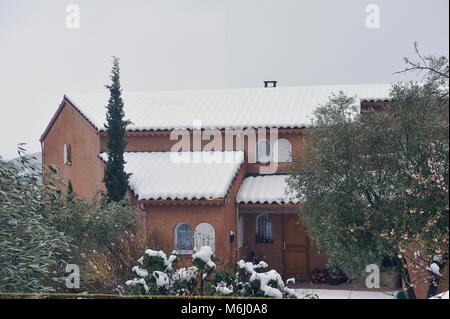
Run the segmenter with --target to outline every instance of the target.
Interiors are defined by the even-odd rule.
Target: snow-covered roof
[[[245,178],[240,188],[236,198],[236,203],[253,204],[272,204],[274,203],[279,204],[296,203],[299,201],[286,193],[286,180],[289,175],[259,175],[257,176],[250,176]]]
[[[124,152],[125,166],[125,171],[132,174],[129,181],[130,188],[137,196],[139,200],[211,200],[217,198],[225,198],[235,176],[244,160],[244,153],[240,151],[227,151],[223,152]],[[107,153],[101,153],[100,157],[103,161],[107,161]],[[180,155],[191,162],[179,162]],[[214,156],[215,161],[207,160]],[[220,157],[224,160],[219,162]]]
[[[133,123],[126,128],[131,131],[191,129],[194,121],[201,121],[201,127],[207,129],[232,129],[273,127],[282,128],[297,128],[309,126],[311,113],[317,106],[326,102],[331,93],[338,93],[342,90],[346,95],[354,96],[364,101],[389,100],[390,84],[374,84],[370,85],[303,86],[293,87],[205,90],[160,91],[146,92],[123,92],[125,117]],[[78,94],[67,94],[66,98],[77,108],[96,129],[102,131],[106,120],[106,107],[108,100],[108,92],[102,93]]]

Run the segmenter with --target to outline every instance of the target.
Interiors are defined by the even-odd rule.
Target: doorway
[[[285,215],[283,218],[283,249],[284,275],[288,278],[295,277],[293,278],[304,279],[309,277],[309,241],[306,235],[305,227],[299,222],[298,215]]]

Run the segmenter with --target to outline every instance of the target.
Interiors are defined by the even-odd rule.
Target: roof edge
[[[66,104],[70,105],[84,120],[88,122],[91,127],[97,132],[99,132],[98,128],[81,112],[69,98],[65,95],[64,94],[62,101],[61,101],[59,106],[46,128],[42,134],[39,140],[42,143],[45,139],[55,123],[63,109]]]
[[[236,206],[240,208],[287,208],[298,208],[299,206],[299,204],[291,203],[244,203],[240,202],[242,203],[236,203]]]
[[[181,199],[175,200],[177,199],[171,200],[154,200],[156,199],[148,200],[137,200],[137,203],[150,206],[172,206],[195,205],[221,205],[225,204],[225,199],[223,198],[213,198],[215,199],[208,200],[204,199],[198,200],[187,200]]]

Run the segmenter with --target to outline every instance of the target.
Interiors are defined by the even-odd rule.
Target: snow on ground
[[[314,294],[318,295],[319,299],[396,299],[397,291],[390,291],[386,292],[378,291],[363,291],[341,290],[319,289],[295,289],[296,293],[299,298],[303,298],[307,294]]]

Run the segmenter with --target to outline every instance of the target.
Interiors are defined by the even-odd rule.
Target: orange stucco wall
[[[260,260],[263,260],[269,263],[269,267],[275,269],[282,275],[284,271],[283,246],[284,237],[283,236],[283,215],[291,214],[297,214],[296,209],[288,208],[250,208],[240,208],[239,212],[243,217],[244,226],[243,247],[239,248],[240,258],[250,260],[251,253]],[[263,213],[271,214],[272,219],[273,243],[256,243],[256,219],[258,215]],[[318,248],[313,244],[311,240],[308,240],[309,244],[308,253],[309,270],[311,271],[317,268],[325,268],[328,261],[327,256],[319,253]]]
[[[244,228],[243,245],[241,249],[241,258],[249,261],[252,254],[259,260],[263,260],[267,262],[270,268],[277,270],[281,275],[283,271],[283,247],[282,224],[282,216],[279,214],[271,214],[272,218],[273,243],[256,243],[256,217],[261,213],[271,213],[262,209],[260,210],[252,210],[252,212],[246,213],[242,209],[239,213],[243,215]]]
[[[63,178],[66,182],[71,181],[74,191],[79,197],[90,201],[98,189],[105,189],[102,183],[103,173],[103,167],[98,157],[99,141],[97,133],[93,127],[72,107],[66,103],[54,124],[42,142],[43,163],[46,165],[53,164],[57,166],[60,170],[59,176]],[[64,144],[71,144],[71,165],[66,165],[63,160],[64,152]]]
[[[217,255],[223,260],[235,263],[237,258],[236,245],[236,239],[232,244],[230,241],[230,231],[237,234],[234,201],[240,185],[245,175],[245,170],[241,169],[237,174],[233,185],[225,202],[220,205],[149,205],[145,206],[147,227],[147,231],[155,231],[161,239],[163,247],[159,248],[169,252],[175,248],[174,237],[174,231],[177,224],[182,223],[190,225],[193,231],[201,223],[207,223],[213,226],[215,231],[215,250]]]
[[[73,108],[66,104],[42,143],[44,165],[54,164],[62,170],[60,175],[66,182],[71,180],[75,192],[83,199],[90,200],[95,193],[97,189],[104,190],[104,186],[102,182],[103,174],[103,167],[97,156],[100,152],[106,151],[106,137],[98,134],[92,126]],[[169,135],[146,135],[144,136],[127,136],[127,151],[169,151],[176,142],[171,140]],[[279,134],[279,138],[285,138],[291,141],[293,154],[303,152],[304,142],[302,133],[290,134]],[[63,162],[63,150],[64,144],[71,144],[72,164],[67,166]],[[255,163],[244,164],[245,173],[259,173],[261,168],[268,164]],[[251,138],[245,137],[244,142],[245,153],[254,152],[255,146]],[[286,163],[278,163],[275,172],[285,172]],[[202,141],[202,148],[211,141]],[[225,145],[225,139],[222,135],[222,145]],[[193,147],[192,137],[190,146]],[[236,141],[234,141],[234,148],[236,148]],[[248,161],[248,154],[244,159]]]
[[[169,133],[153,133],[129,133],[127,137],[127,142],[126,151],[170,151],[174,145],[182,139],[180,136],[177,140],[171,140]],[[233,138],[231,150],[243,149],[245,151],[246,173],[266,173],[259,170],[262,167],[266,167],[271,163],[259,163],[255,161],[255,142],[259,139],[265,138],[270,142],[270,132],[264,135],[254,136],[243,134],[243,148],[239,147],[239,143],[237,142],[237,138]],[[303,130],[297,130],[297,133],[287,133],[283,131],[279,131],[278,138],[283,138],[287,139],[291,142],[293,154],[302,153],[305,145]],[[230,150],[226,143],[223,130],[221,135],[216,137],[208,136],[206,140],[199,139],[201,147],[196,147],[192,134],[187,138],[189,150],[194,150],[203,149],[215,139],[222,150]],[[281,172],[286,172],[287,163],[277,163],[275,170],[268,173]],[[106,138],[103,133],[100,136],[100,152],[104,152],[107,150],[106,145]],[[272,142],[272,148],[274,143]]]

